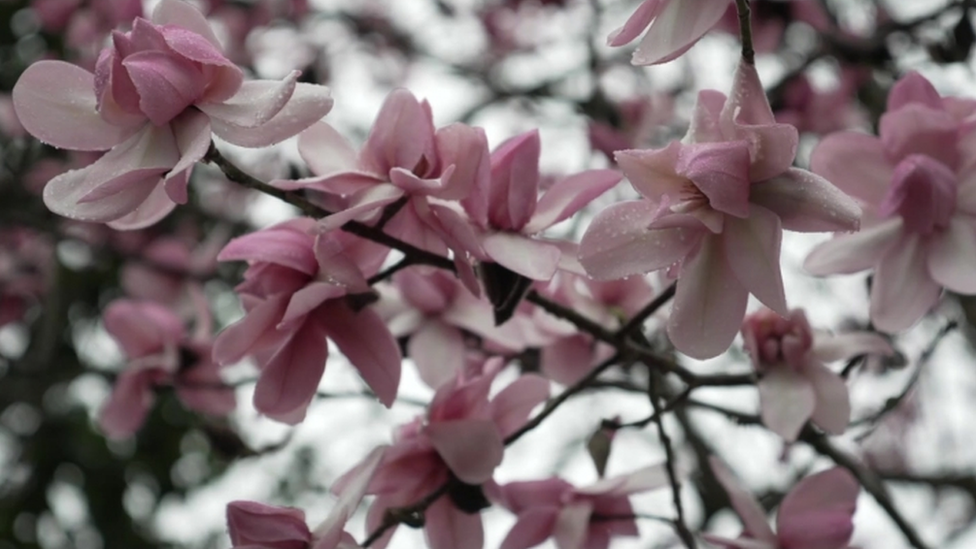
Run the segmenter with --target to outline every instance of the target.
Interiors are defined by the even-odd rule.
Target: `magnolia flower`
[[[192,6],[177,0],[161,0],[149,21],[136,17],[131,33],[114,32],[111,46],[102,51],[94,74],[62,61],[45,60],[32,64],[21,76],[12,92],[16,112],[27,131],[42,141],[56,147],[84,151],[109,151],[92,165],[60,175],[49,182],[44,191],[44,203],[55,213],[78,220],[108,223],[115,228],[132,229],[151,225],[187,199],[187,186],[191,168],[207,153],[212,134],[244,147],[265,147],[299,133],[326,114],[333,105],[327,87],[296,82],[300,74],[296,70],[281,82],[257,80],[243,83],[243,72],[223,55],[219,43],[204,17]]]
[[[848,391],[844,380],[823,364],[865,354],[891,355],[894,351],[886,340],[876,333],[857,332],[834,335],[821,332],[813,332],[802,310],[793,309],[786,319],[766,308],[748,316],[741,325],[745,347],[751,358],[753,366],[761,376],[758,384],[761,401],[761,416],[764,424],[788,442],[794,442],[808,419],[829,434],[838,435],[845,431],[849,422],[851,410]]]
[[[639,536],[639,530],[633,517],[634,512],[629,500],[631,495],[668,486],[666,467],[662,464],[643,468],[625,475],[604,479],[588,486],[578,488],[558,477],[537,481],[515,482],[495,487],[491,491],[492,499],[517,515],[517,521],[502,542],[501,549],[529,549],[552,537],[558,549],[606,548],[614,536]]]
[[[377,272],[389,249],[340,231],[314,236],[309,233],[316,221],[306,218],[300,218],[234,239],[217,255],[220,261],[249,261],[242,283],[236,287],[246,313],[243,318],[219,334],[214,345],[214,358],[221,364],[234,363],[249,355],[254,356],[261,370],[255,389],[254,404],[258,411],[279,421],[295,425],[303,419],[323,374],[329,352],[327,339],[331,339],[352,364],[384,405],[391,406],[398,391],[401,363],[399,347],[380,316],[369,307],[356,311],[347,300],[346,295],[370,292],[365,273]]]
[[[187,334],[182,320],[164,306],[155,303],[122,299],[114,302],[106,309],[103,318],[106,331],[116,340],[130,362],[124,371],[119,374],[112,392],[99,414],[99,425],[110,438],[123,438],[133,435],[145,420],[154,400],[154,387],[166,385],[174,386],[178,397],[187,407],[209,414],[221,416],[231,412],[237,406],[233,388],[222,386],[218,365],[211,359],[210,326],[209,315],[202,311],[197,318],[197,333],[191,336]]]
[[[806,232],[855,230],[861,212],[855,203],[826,180],[805,170],[792,168],[798,139],[795,127],[776,123],[753,66],[740,62],[729,98],[711,90],[700,92],[690,129],[682,142],[674,142],[664,149],[619,151],[616,156],[621,169],[645,200],[618,203],[597,214],[580,243],[580,261],[589,274],[600,279],[613,279],[666,268],[678,280],[667,331],[677,350],[696,358],[710,358],[728,349],[741,323],[750,293],[782,316],[788,314],[779,262],[782,229]]]
[[[856,479],[845,469],[837,467],[807,477],[801,481],[785,496],[777,512],[775,533],[767,522],[766,513],[753,496],[740,486],[731,471],[714,456],[710,461],[711,467],[719,481],[727,491],[734,509],[742,519],[746,531],[737,539],[728,539],[708,534],[702,536],[706,541],[726,549],[846,549],[854,530],[852,519],[860,487]]]
[[[886,111],[879,124],[880,137],[850,132],[832,134],[819,143],[812,155],[810,168],[833,181],[865,206],[864,226],[859,233],[839,236],[815,248],[804,262],[805,269],[816,275],[852,273],[874,268],[870,299],[870,318],[877,328],[890,333],[909,328],[938,303],[943,287],[960,294],[976,295],[976,161],[976,138],[972,116],[976,108],[976,102],[941,97],[923,76],[913,72],[901,79],[891,90]]]
[[[461,510],[456,503],[470,498],[478,486],[491,480],[494,469],[503,461],[504,439],[523,425],[532,409],[548,397],[549,383],[538,375],[523,375],[489,400],[491,384],[504,363],[498,358],[486,363],[484,372],[472,375],[459,372],[453,383],[445,383],[435,393],[426,415],[398,428],[392,444],[365,492],[377,496],[368,513],[367,530],[372,532],[382,524],[387,509],[413,504],[450,481],[452,493],[438,499],[425,511],[424,530],[431,549],[481,548],[483,544],[483,527],[477,510],[484,506],[482,495],[473,499],[474,509]],[[372,547],[384,549],[394,530],[390,528]],[[350,482],[344,476],[333,489],[344,496]]]
[[[732,0],[644,0],[622,27],[612,32],[608,38],[608,46],[619,47],[631,42],[647,29],[646,33],[631,58],[634,65],[652,65],[670,61],[680,56],[693,46],[704,34],[719,22]]]
[[[346,488],[328,516],[314,531],[308,528],[303,510],[290,507],[273,506],[251,501],[232,501],[227,506],[226,514],[229,534],[233,549],[352,549],[360,547],[343,528],[360,503],[367,487],[382,460],[387,446],[376,447],[354,470],[347,473]]]

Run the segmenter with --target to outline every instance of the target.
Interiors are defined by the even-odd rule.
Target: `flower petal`
[[[890,248],[881,260],[876,269],[870,297],[870,316],[876,327],[884,332],[893,333],[909,328],[924,316],[939,300],[942,290],[939,284],[933,280],[927,269],[925,244],[920,236],[912,234],[901,240],[901,246]]]
[[[494,150],[491,156],[491,171],[488,204],[488,215],[491,225],[497,229],[519,231],[529,222],[536,208],[539,179],[539,159],[541,151],[541,143],[538,131],[534,130],[507,140]]]
[[[764,425],[788,442],[795,441],[803,426],[815,411],[816,395],[811,381],[805,376],[789,367],[783,366],[770,368],[763,376],[758,383],[761,407],[761,415]]]
[[[976,246],[976,219],[956,215],[950,219],[948,228],[940,234],[933,235],[928,245],[928,270],[935,281],[952,291],[967,295],[976,294]]]
[[[189,174],[182,174],[192,169],[194,165],[206,155],[211,142],[211,129],[209,117],[195,110],[188,110],[175,119],[171,125],[180,155],[180,159],[166,176],[165,187],[167,194],[173,202],[184,204],[188,201],[187,186]]]
[[[902,222],[900,218],[892,218],[879,224],[852,234],[840,235],[815,247],[804,261],[803,268],[811,274],[821,276],[831,274],[850,274],[873,268],[899,240],[902,233]]]
[[[844,192],[868,205],[879,205],[887,192],[893,173],[893,166],[886,156],[881,142],[877,137],[862,133],[848,132],[838,132],[830,135],[821,140],[811,154],[810,166],[813,172],[825,178]]]
[[[550,388],[548,380],[540,376],[532,374],[525,374],[513,382],[495,396],[491,401],[490,406],[492,418],[502,436],[506,437],[523,426],[532,410],[538,405],[544,403],[549,396]]]
[[[177,206],[168,196],[164,186],[157,183],[152,189],[151,193],[131,212],[114,220],[106,222],[106,226],[119,231],[123,231],[143,229],[156,223],[164,218]]]
[[[336,300],[325,305],[320,320],[325,326],[330,338],[359,372],[362,378],[385,406],[390,407],[396,398],[400,379],[402,358],[398,344],[390,332],[385,322],[371,307],[355,312],[342,301]]]
[[[665,6],[668,0],[644,0],[641,4],[628,19],[623,26],[615,30],[608,36],[607,45],[611,47],[616,47],[624,45],[631,42],[639,36],[646,29]]]
[[[217,118],[212,118],[212,125],[214,134],[230,143],[244,147],[257,148],[270,146],[298,134],[322,118],[331,110],[333,103],[329,89],[320,85],[304,83],[298,83],[288,102],[275,116],[265,123],[254,127],[245,127]]]
[[[361,152],[361,158],[364,170],[379,174],[387,174],[393,167],[400,167],[412,172],[425,156],[430,163],[435,159],[433,122],[429,110],[423,106],[409,90],[399,88],[392,91],[384,102]]]
[[[726,465],[714,456],[709,459],[711,469],[728,494],[733,508],[743,521],[745,531],[754,539],[778,546],[776,537],[768,523],[766,513],[756,500],[754,496],[743,488],[732,472],[728,469]]]
[[[136,128],[114,126],[103,120],[96,110],[94,74],[63,61],[43,60],[32,64],[23,72],[12,90],[12,100],[18,118],[22,126],[37,139],[52,146],[73,150],[94,151],[107,150],[117,145],[130,136]]]
[[[419,330],[411,335],[407,345],[408,355],[416,365],[422,380],[432,388],[436,388],[453,379],[464,366],[465,346],[462,333],[456,328],[439,321],[429,320],[423,324]]]
[[[163,0],[157,4],[150,19],[157,25],[174,25],[191,31],[204,37],[219,50],[221,45],[206,19],[201,12],[190,4],[176,0]]]
[[[783,174],[751,186],[750,201],[771,211],[780,217],[783,229],[802,232],[854,231],[859,228],[861,209],[856,202],[824,178],[805,170],[790,168]]]
[[[695,2],[672,0],[665,5],[651,24],[650,28],[633,54],[632,63],[636,65],[649,65],[667,62],[675,58],[689,48],[720,20],[728,7],[728,0],[706,0]]]
[[[425,533],[430,549],[456,549],[464,547],[479,548],[484,546],[484,532],[481,518],[479,514],[468,514],[457,509],[451,502],[449,498],[441,497],[430,506],[425,512]]]
[[[135,434],[144,422],[154,400],[154,394],[152,389],[155,373],[148,370],[130,370],[120,373],[110,396],[99,413],[99,425],[102,431],[109,437],[115,439],[125,438]]]
[[[804,366],[802,374],[810,381],[816,396],[815,406],[812,415],[812,419],[815,424],[827,433],[833,435],[842,435],[850,422],[851,408],[849,394],[845,380],[818,361],[811,360]]]
[[[570,217],[593,200],[616,185],[623,176],[615,170],[588,170],[557,181],[539,200],[534,214],[522,231],[526,234],[534,234]]]
[[[273,419],[292,425],[299,423],[304,418],[307,407],[314,397],[325,368],[328,352],[326,336],[320,327],[311,322],[306,322],[288,338],[263,366],[255,387],[254,406],[261,413]]]
[[[519,514],[516,522],[512,527],[502,542],[500,549],[528,549],[541,544],[553,534],[557,517],[558,507],[539,507],[527,509],[524,513]]]
[[[301,156],[313,173],[318,176],[324,177],[346,172],[354,171],[358,169],[357,153],[345,138],[331,126],[324,122],[317,122],[299,135],[298,142],[298,149]]]
[[[454,474],[463,482],[476,485],[489,481],[495,468],[502,462],[504,445],[499,432],[493,421],[478,419],[460,419],[462,420],[433,421],[425,427],[424,431],[439,454]]]
[[[853,532],[852,518],[855,511],[860,485],[851,473],[841,467],[836,467],[805,478],[788,493],[781,504],[777,514],[777,527],[780,543],[785,547],[846,547]]]
[[[230,125],[246,128],[254,128],[267,123],[281,111],[294,94],[300,74],[296,69],[280,81],[268,80],[245,81],[233,96],[224,101],[216,103],[201,103],[196,106],[208,115]]]
[[[833,335],[817,335],[811,352],[816,359],[826,363],[850,358],[860,355],[873,355],[890,356],[896,354],[889,341],[879,334],[868,332],[852,332]]]
[[[558,266],[561,253],[560,249],[543,241],[534,239],[520,234],[505,232],[496,232],[486,237],[482,242],[485,253],[492,259],[503,266],[530,279],[544,281],[550,280],[555,273]]]
[[[779,217],[765,208],[753,206],[750,210],[750,218],[742,219],[730,216],[726,218],[722,237],[726,260],[742,285],[768,307],[782,316],[788,316],[789,312],[786,302],[780,266],[780,251],[782,232]]]
[[[217,256],[218,261],[241,261],[274,263],[310,275],[316,274],[318,266],[314,253],[314,237],[306,233],[283,227],[273,227],[268,229],[251,233],[231,240]]]

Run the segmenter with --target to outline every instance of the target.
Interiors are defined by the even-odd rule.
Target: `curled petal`
[[[295,91],[300,71],[292,72],[281,81],[265,80],[248,81],[243,83],[234,95],[225,101],[219,102],[197,104],[198,108],[211,117],[219,119],[225,123],[244,128],[254,128],[265,124],[275,117],[281,111],[291,98]]]
[[[728,7],[728,0],[704,0],[693,2],[671,0],[661,9],[633,54],[632,63],[636,65],[648,65],[662,63],[672,60],[686,51],[721,19]]]
[[[621,46],[633,41],[650,25],[653,20],[667,4],[667,0],[644,0],[622,27],[615,30],[608,36],[607,42],[608,46],[615,47]]]
[[[214,134],[230,143],[244,147],[256,148],[270,146],[298,134],[322,118],[331,110],[333,103],[329,89],[324,86],[305,83],[297,83],[293,94],[283,108],[267,122],[254,127],[246,127],[215,117],[211,120]]]
[[[824,178],[805,170],[791,168],[782,174],[751,186],[750,201],[771,211],[781,218],[783,229],[804,232],[853,231],[858,230],[861,213],[861,209],[856,202]]]

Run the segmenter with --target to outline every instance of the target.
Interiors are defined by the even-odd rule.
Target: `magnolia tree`
[[[878,1],[644,0],[319,2],[275,1],[8,0],[0,3],[4,18],[0,232],[0,401],[2,407],[0,547],[232,547],[242,549],[340,549],[425,546],[433,549],[646,547],[803,549],[973,547],[976,518],[976,457],[968,443],[966,388],[976,386],[967,343],[976,284],[976,102],[954,91],[973,87],[961,66],[975,41],[969,0],[890,6]]]

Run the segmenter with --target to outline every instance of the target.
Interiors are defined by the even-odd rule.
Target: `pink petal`
[[[398,344],[390,332],[384,320],[370,307],[357,312],[351,310],[345,303],[332,300],[319,318],[329,335],[338,348],[358,370],[363,379],[384,405],[390,407],[395,400],[400,380],[402,358]]]
[[[668,146],[662,149],[650,150],[631,150],[617,151],[614,157],[627,178],[638,192],[655,203],[660,203],[663,197],[677,193],[687,184],[687,178],[676,173],[676,168],[683,146],[681,142],[671,142]]]
[[[495,396],[491,401],[490,406],[492,418],[502,436],[506,437],[524,425],[533,409],[547,400],[550,392],[549,381],[537,375],[527,374],[518,378]]]
[[[529,509],[518,515],[517,522],[512,527],[502,542],[500,549],[528,549],[541,544],[552,535],[555,527],[558,511],[558,507],[543,507]]]
[[[397,166],[412,172],[425,156],[430,161],[435,158],[434,147],[434,129],[430,114],[413,95],[409,90],[399,88],[392,91],[384,102],[362,150],[361,157],[365,170],[384,175]]]
[[[457,549],[466,547],[475,548],[483,547],[484,541],[484,532],[480,515],[464,513],[454,507],[449,498],[443,497],[433,503],[425,512],[425,533],[430,549]]]
[[[616,185],[622,178],[621,174],[614,170],[589,170],[559,180],[539,199],[535,212],[529,222],[522,231],[526,234],[534,234],[570,217],[596,198]]]
[[[810,165],[813,172],[823,177],[849,195],[868,205],[880,204],[885,195],[890,184],[893,173],[893,166],[885,155],[881,142],[877,137],[865,134],[852,132],[842,132],[832,134],[820,141],[811,155]]]
[[[176,140],[176,144],[181,156],[179,160],[166,177],[165,188],[167,194],[172,201],[179,204],[185,204],[188,200],[187,187],[188,177],[178,177],[185,171],[191,170],[193,166],[205,156],[211,143],[211,130],[209,118],[196,110],[187,110],[184,114],[175,119],[171,125]]]
[[[661,488],[669,484],[669,478],[666,464],[661,463],[655,465],[643,467],[625,475],[604,479],[586,487],[576,489],[574,493],[595,496],[611,496],[624,497],[643,492]]]
[[[902,233],[902,222],[900,218],[892,218],[879,224],[852,234],[835,236],[832,240],[823,243],[814,248],[804,261],[804,269],[814,275],[822,276],[829,274],[850,274],[873,268],[898,241]]]
[[[749,175],[749,152],[746,143],[741,141],[729,141],[716,143],[690,144],[682,147],[675,168],[679,174],[691,180],[698,189],[706,196],[711,207],[716,210],[738,217],[747,217],[749,213],[750,180]]]
[[[177,344],[184,336],[183,322],[172,311],[156,303],[121,299],[112,302],[103,312],[103,322],[107,332],[115,338],[128,358],[136,358],[160,351],[164,346]]]
[[[722,236],[726,260],[741,284],[769,308],[783,316],[787,316],[789,312],[786,302],[780,266],[780,249],[782,237],[782,230],[778,216],[761,207],[752,207],[748,220],[731,217],[726,218]]]
[[[135,86],[140,98],[139,109],[157,126],[167,124],[200,97],[204,89],[203,75],[194,63],[184,58],[162,51],[140,51],[124,58],[122,64]]]
[[[214,360],[222,365],[236,363],[252,352],[252,348],[260,349],[262,343],[267,341],[267,334],[275,332],[274,327],[278,323],[286,308],[290,295],[283,294],[270,297],[249,310],[243,318],[228,327],[218,334],[214,342],[213,355]]]
[[[583,334],[560,339],[541,349],[540,367],[543,374],[550,379],[563,385],[570,385],[578,381],[593,369],[593,339]]]
[[[861,209],[856,202],[824,178],[805,170],[790,168],[783,174],[751,186],[750,201],[771,211],[780,217],[783,229],[804,232],[854,231],[859,228]]]
[[[633,55],[632,63],[636,65],[650,65],[670,61],[685,51],[699,39],[720,20],[728,6],[728,0],[706,0],[694,2],[672,0],[659,11],[648,32],[641,41]]]
[[[296,508],[267,505],[251,501],[233,501],[227,504],[226,515],[229,536],[234,547],[251,546],[259,546],[271,549],[304,549],[311,540],[311,534],[305,522],[304,512]]]
[[[892,333],[907,329],[919,320],[938,302],[942,289],[930,276],[926,263],[927,245],[919,235],[910,234],[903,237],[898,246],[890,248],[877,266],[871,291],[870,316],[876,327],[881,331]]]
[[[118,378],[111,394],[99,414],[99,425],[102,431],[109,437],[115,439],[125,438],[135,434],[144,422],[154,400],[154,395],[152,389],[154,372],[145,370],[129,370],[121,373]]]
[[[553,533],[553,537],[559,549],[584,549],[587,538],[587,533],[593,508],[593,503],[589,501],[578,501],[565,506],[558,514]]]
[[[703,231],[700,222],[690,216],[674,214],[663,217],[651,227],[658,208],[646,199],[615,204],[598,213],[585,233],[580,244],[580,261],[589,275],[602,280],[617,279],[636,274],[640,274],[668,267],[684,259],[696,245]]]
[[[172,26],[161,29],[167,45],[175,52],[192,61],[207,65],[211,68],[213,73],[202,96],[198,99],[202,102],[221,102],[231,97],[240,89],[244,78],[243,71],[223,55],[219,46],[214,44],[201,34],[179,26]]]
[[[916,71],[910,71],[896,82],[888,93],[886,111],[893,111],[913,103],[920,103],[932,109],[942,110],[942,99],[936,89],[926,78]]]
[[[332,231],[340,228],[346,223],[353,220],[363,219],[387,205],[398,200],[405,195],[402,190],[390,184],[379,184],[356,193],[351,199],[349,207],[342,211],[334,213],[320,219],[315,231],[321,233]]]
[[[714,357],[728,349],[740,327],[744,316],[749,292],[739,281],[735,272],[726,260],[726,254],[722,242],[714,237],[702,238],[699,251],[682,265],[668,326],[669,338],[678,350],[694,358],[702,359]]]
[[[485,253],[492,259],[503,266],[530,279],[544,281],[550,280],[555,273],[559,263],[561,252],[558,247],[519,234],[506,232],[496,232],[486,237],[482,243]]]
[[[337,547],[344,533],[345,525],[356,510],[364,496],[374,475],[382,462],[388,446],[381,446],[373,449],[361,463],[357,465],[350,476],[344,476],[344,485],[340,497],[323,523],[315,529],[316,549],[329,549]]]
[[[293,425],[299,423],[304,417],[306,408],[314,397],[325,368],[328,351],[326,335],[314,322],[307,322],[294,332],[263,366],[255,387],[254,405],[257,410],[268,417]]]
[[[768,523],[765,512],[753,496],[741,486],[731,471],[717,457],[710,457],[709,462],[713,472],[728,494],[733,507],[742,520],[746,532],[756,540],[777,545],[776,537]]]
[[[560,507],[563,503],[563,497],[573,489],[572,485],[556,476],[541,480],[514,482],[500,486],[499,497],[497,502],[514,513],[520,515],[533,509],[543,507]]]
[[[317,122],[299,135],[298,142],[298,149],[301,156],[313,173],[318,176],[328,176],[340,173],[354,171],[358,169],[357,153],[343,136],[331,126],[324,122]]]
[[[287,103],[275,116],[265,123],[254,127],[245,127],[217,118],[212,119],[213,133],[219,137],[233,144],[245,147],[256,148],[270,146],[298,134],[319,120],[331,110],[333,103],[329,89],[320,85],[304,83],[297,83],[294,91]]]
[[[889,158],[897,162],[912,154],[924,155],[943,163],[954,171],[958,166],[960,160],[959,141],[959,122],[950,114],[940,109],[936,110],[917,103],[911,103],[895,111],[889,111],[882,116],[879,123],[879,131],[884,148]]]
[[[96,151],[110,149],[131,135],[134,128],[113,126],[105,121],[96,110],[96,98],[94,92],[94,76],[86,70],[62,61],[43,60],[32,64],[22,73],[12,91],[12,100],[18,119],[25,129],[39,140],[56,147],[74,150]]]
[[[279,322],[277,329],[284,330],[292,323],[299,322],[307,315],[319,307],[328,300],[334,299],[346,294],[346,289],[335,285],[323,282],[312,282],[293,294],[289,302],[288,307]]]
[[[157,25],[172,25],[186,29],[204,37],[217,49],[221,49],[221,45],[206,19],[201,12],[191,5],[185,2],[176,0],[162,0],[155,8],[150,20]]]
[[[855,511],[860,486],[856,479],[845,469],[837,467],[808,477],[797,484],[784,499],[778,511],[777,522],[780,543],[786,547],[845,547],[849,541],[853,530],[852,517]]]
[[[538,131],[530,131],[510,139],[500,145],[491,155],[491,184],[489,188],[489,221],[494,228],[505,230],[520,231],[528,223],[536,208],[539,177],[539,169],[538,165],[541,147]]]
[[[435,389],[454,378],[457,372],[463,369],[465,361],[465,347],[463,335],[457,328],[434,320],[427,320],[419,330],[410,336],[407,347],[408,355],[414,360],[422,380],[429,386]]]
[[[848,390],[844,380],[821,363],[812,359],[805,366],[802,373],[811,383],[816,396],[815,407],[811,418],[815,424],[827,433],[833,435],[842,435],[850,422],[851,408]]]
[[[719,546],[725,549],[777,549],[777,546],[766,541],[761,541],[748,538],[729,539],[709,534],[702,534],[702,539],[711,544]]]
[[[490,156],[486,137],[483,129],[456,123],[437,130],[435,137],[437,150],[443,166],[454,166],[454,170],[450,177],[443,177],[443,189],[433,194],[444,200],[460,200],[468,196],[474,188],[486,186],[490,177]]]
[[[169,198],[163,185],[157,184],[147,198],[131,212],[114,220],[106,222],[107,226],[118,231],[137,230],[153,225],[167,216],[177,205]]]
[[[430,422],[424,430],[436,450],[454,474],[462,481],[469,484],[480,484],[490,479],[495,469],[502,461],[504,449],[503,441],[494,422],[490,420],[472,419]]]
[[[891,356],[895,354],[894,350],[886,339],[879,334],[868,332],[853,332],[833,335],[817,335],[811,352],[816,359],[826,363],[850,358],[859,355],[870,355]]]
[[[761,406],[761,415],[764,425],[788,442],[795,441],[801,429],[814,412],[816,400],[816,395],[811,381],[804,375],[795,371],[791,367],[782,366],[769,369],[758,383]]]
[[[265,124],[276,116],[281,111],[291,98],[295,91],[300,71],[293,71],[281,81],[265,80],[245,81],[233,96],[223,102],[207,103],[201,103],[196,106],[212,118],[216,118],[228,124],[245,128],[253,128]]]
[[[314,238],[309,234],[282,227],[254,232],[232,240],[218,253],[217,261],[241,261],[274,263],[310,275],[316,274],[318,266],[314,253]]]
[[[928,247],[928,270],[934,280],[952,291],[967,295],[976,294],[976,279],[973,262],[976,257],[976,219],[957,215],[950,219],[948,228],[940,234],[932,235]]]
[[[653,20],[667,4],[668,0],[644,0],[641,4],[628,19],[623,26],[615,30],[608,36],[607,45],[611,47],[618,47],[631,42],[639,36],[650,25]]]

